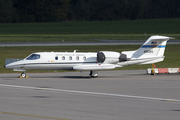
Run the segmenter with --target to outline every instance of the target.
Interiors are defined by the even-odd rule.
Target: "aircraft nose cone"
[[[4,68],[8,68],[8,65],[4,65]]]
[[[10,70],[12,66],[9,64],[5,65],[4,64],[4,68],[9,68]]]

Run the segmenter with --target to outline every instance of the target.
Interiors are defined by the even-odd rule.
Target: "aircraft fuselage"
[[[156,63],[164,60],[164,53],[167,41],[174,38],[163,36],[150,36],[146,41],[139,49],[132,51],[122,51],[121,53],[113,51],[99,51],[95,53],[87,52],[76,52],[76,50],[73,52],[39,52],[33,53],[24,59],[19,61],[14,62],[5,64],[5,68],[13,69],[16,71],[37,70],[78,70],[82,71],[85,70],[89,70],[90,72],[90,76],[95,77],[97,77],[97,70],[107,70],[134,64],[147,64]],[[23,76],[25,76],[24,73]]]
[[[89,64],[96,63],[96,53],[85,53],[67,52],[37,52],[39,53],[34,53],[29,56],[26,58],[20,61],[14,62],[7,65],[6,64],[6,68],[14,69],[31,70],[31,69],[36,70],[52,70],[50,69],[57,70],[73,70],[73,67],[78,65],[85,64]]]

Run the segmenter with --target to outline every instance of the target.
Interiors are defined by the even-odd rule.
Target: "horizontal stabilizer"
[[[156,38],[151,38],[151,41],[157,41],[166,40],[175,39],[175,38],[163,36],[152,36],[150,37],[154,37]]]

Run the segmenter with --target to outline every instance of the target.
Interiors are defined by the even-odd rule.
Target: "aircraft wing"
[[[102,64],[96,63],[98,64],[92,63],[94,64],[83,64],[76,66],[73,67],[74,70],[104,70],[113,69],[117,67],[117,65],[113,64]],[[119,67],[121,67],[120,65]]]

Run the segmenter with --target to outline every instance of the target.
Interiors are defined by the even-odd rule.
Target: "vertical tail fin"
[[[174,39],[173,38],[164,36],[152,36],[150,37],[149,37],[145,43],[137,50],[135,52],[132,56],[131,58],[140,58],[155,57],[163,57],[167,41],[170,39]]]
[[[160,62],[164,60],[164,53],[167,41],[170,39],[174,39],[173,38],[164,36],[153,36],[149,37],[145,43],[138,49],[134,51],[124,51],[120,54],[125,54],[127,58],[126,57],[127,62],[123,63],[123,61],[121,64],[121,62],[117,65],[126,66],[124,65],[141,64],[148,64]]]

